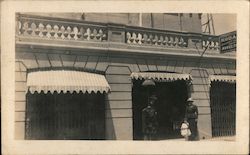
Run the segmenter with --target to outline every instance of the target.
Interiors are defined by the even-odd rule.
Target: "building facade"
[[[226,136],[235,135],[235,113],[236,51],[221,52],[220,41],[220,36],[201,34],[200,14],[95,14],[91,13],[79,14],[16,14],[16,36],[15,105],[15,133],[16,139],[96,139],[119,140],[142,140],[141,111],[146,105],[149,92],[153,92],[158,98],[156,106],[158,113],[159,128],[158,139],[165,139],[180,138],[179,128],[185,114],[186,98],[192,97],[199,110],[198,124],[199,136],[202,139],[218,136]],[[152,79],[156,83],[155,87],[149,90],[141,85],[147,79]]]

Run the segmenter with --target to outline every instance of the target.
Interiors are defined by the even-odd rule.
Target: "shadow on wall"
[[[106,97],[105,116],[105,125],[106,123],[105,129],[106,131],[105,132],[106,140],[114,140],[118,139],[116,137],[114,125],[112,117],[111,118],[112,114],[110,108],[110,104],[107,100],[107,99]]]

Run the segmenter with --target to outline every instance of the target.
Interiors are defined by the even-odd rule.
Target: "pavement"
[[[225,136],[223,137],[214,137],[210,139],[206,139],[206,140],[213,141],[235,141],[236,140],[236,136]]]
[[[201,139],[198,141],[235,141],[236,139],[236,137],[234,136],[224,136],[222,137],[215,137],[207,139]],[[185,141],[185,138],[178,138],[176,139],[169,139],[166,141]]]

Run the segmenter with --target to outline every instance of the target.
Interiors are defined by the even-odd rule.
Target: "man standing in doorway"
[[[192,140],[198,140],[198,130],[197,126],[198,114],[198,110],[197,106],[193,104],[193,102],[192,98],[188,98],[187,103],[185,118],[189,124],[189,129],[190,127],[191,134],[188,138],[188,140],[194,141]]]
[[[153,95],[149,98],[149,102],[147,106],[142,111],[142,128],[143,132],[144,140],[155,140],[156,138],[158,126],[157,115],[157,113],[154,107],[154,104],[157,99],[158,98],[154,95]]]

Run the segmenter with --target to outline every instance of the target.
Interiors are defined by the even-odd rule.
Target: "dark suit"
[[[142,111],[142,128],[144,136],[144,140],[151,140],[156,138],[157,129],[158,125],[157,118],[157,113],[155,109],[153,107],[149,106],[145,108]]]
[[[197,140],[198,138],[198,130],[197,125],[198,113],[198,109],[196,105],[192,104],[188,105],[186,108],[186,112],[185,117],[187,120],[189,124],[189,129],[190,127],[191,134],[188,139],[191,140]]]

